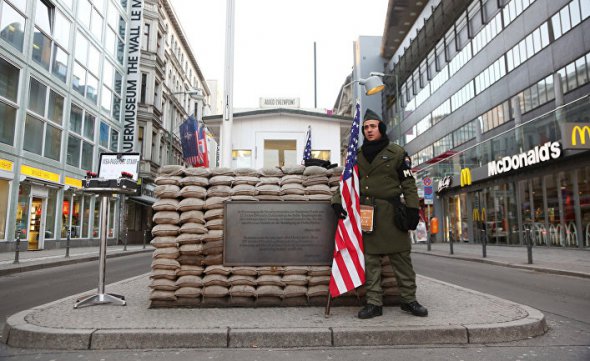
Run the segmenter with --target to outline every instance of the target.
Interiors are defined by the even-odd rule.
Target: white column
[[[233,109],[233,76],[234,54],[234,29],[235,7],[235,0],[226,0],[226,23],[225,46],[224,96],[223,101],[223,117],[220,141],[222,150],[221,155],[221,167],[231,167],[232,137]]]

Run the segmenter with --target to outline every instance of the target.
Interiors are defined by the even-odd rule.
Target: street
[[[419,274],[452,283],[537,308],[545,314],[550,329],[546,335],[532,339],[499,344],[371,347],[287,349],[218,349],[70,351],[19,350],[0,345],[0,358],[8,360],[225,360],[351,360],[384,360],[388,359],[411,360],[521,360],[530,358],[537,360],[590,360],[590,312],[587,307],[590,296],[590,280],[586,279],[532,272],[497,266],[415,254],[413,258],[416,270]],[[0,278],[0,289],[5,290],[9,287],[19,287],[18,292],[2,293],[3,304],[0,312],[4,315],[93,288],[96,281],[96,262],[88,264],[36,271],[13,276]],[[149,266],[149,255],[136,255],[107,261],[108,283],[146,272]],[[7,304],[14,304],[18,301],[18,306],[7,307]]]

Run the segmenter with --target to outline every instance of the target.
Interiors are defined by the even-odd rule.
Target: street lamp
[[[168,154],[168,164],[172,164],[172,150],[173,132],[174,126],[173,121],[174,123],[173,114],[173,96],[182,94],[184,95],[188,95],[192,98],[196,99],[198,103],[197,110],[197,118],[198,116],[198,110],[202,102],[206,98],[203,94],[203,89],[199,88],[195,88],[188,91],[173,92],[171,93],[170,104],[169,116],[170,122],[169,127],[170,127],[169,131]]]
[[[396,109],[396,113],[399,121],[395,124],[390,124],[393,132],[393,127],[396,126],[399,131],[398,138],[401,144],[402,141],[401,124],[403,121],[403,112],[401,106],[401,101],[399,97],[399,79],[397,71],[397,66],[395,72],[391,74],[387,74],[380,72],[371,72],[370,75],[373,76],[377,76],[382,78],[387,77],[395,77],[395,87]]]

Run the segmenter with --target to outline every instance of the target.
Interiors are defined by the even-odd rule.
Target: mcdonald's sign
[[[563,138],[564,148],[569,149],[590,149],[590,124],[586,123],[564,123],[563,128]]]
[[[460,177],[460,183],[461,187],[471,185],[472,181],[471,171],[470,168],[464,168],[461,170]]]

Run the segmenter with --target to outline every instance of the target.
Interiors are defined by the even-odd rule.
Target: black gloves
[[[407,213],[407,221],[408,229],[410,230],[414,230],[416,229],[420,219],[419,213],[419,209],[407,207],[406,211]]]
[[[345,219],[347,217],[347,213],[344,209],[340,203],[334,203],[331,205],[337,217],[341,219]]]

